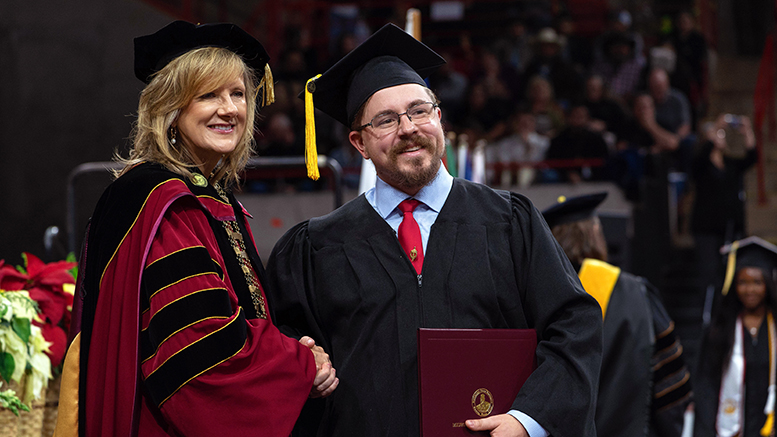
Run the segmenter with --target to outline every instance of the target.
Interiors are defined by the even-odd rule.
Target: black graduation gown
[[[760,431],[766,420],[766,416],[763,412],[768,395],[769,371],[768,324],[765,317],[763,322],[759,329],[757,340],[753,341],[749,334],[745,334],[744,342],[745,364],[745,379],[744,432],[743,437],[760,437]],[[717,413],[721,380],[721,373],[713,374],[703,355],[699,362],[700,386],[696,391],[704,390],[704,394],[696,397],[694,429],[694,436],[699,437],[715,436]]]
[[[652,318],[641,285],[634,276],[622,271],[611,294],[604,321],[603,340],[603,352],[596,418],[597,433],[598,437],[646,436],[650,414],[652,371],[650,364],[653,342]]]
[[[417,275],[401,247],[394,232],[362,195],[326,216],[296,225],[278,242],[268,262],[270,284],[268,297],[275,322],[290,335],[311,335],[330,355],[341,384],[326,400],[319,435],[350,436],[418,436],[419,430],[417,379],[417,328],[535,328],[538,335],[537,368],[516,397],[513,407],[529,415],[555,436],[595,436],[594,413],[601,355],[601,312],[595,301],[583,290],[576,274],[539,213],[527,198],[514,193],[500,192],[456,178],[452,190],[431,230],[421,275]]]
[[[681,436],[682,432],[684,411],[690,400],[689,374],[682,356],[682,348],[677,340],[672,323],[655,289],[643,279],[626,272],[621,272],[612,291],[605,317],[603,332],[603,352],[596,418],[597,436],[610,437],[659,435],[663,437]]]

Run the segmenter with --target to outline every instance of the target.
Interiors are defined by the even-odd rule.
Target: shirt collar
[[[422,202],[432,210],[439,213],[448,197],[453,183],[453,178],[442,163],[434,179],[420,190],[416,195],[412,197]],[[374,191],[374,196],[376,209],[385,220],[403,200],[410,198],[407,194],[391,186],[377,176]]]

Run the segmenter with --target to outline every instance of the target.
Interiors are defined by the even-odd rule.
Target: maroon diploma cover
[[[520,389],[536,366],[535,351],[537,342],[535,330],[529,329],[429,329],[421,328],[418,332],[418,355],[420,423],[422,437],[477,435],[465,427],[464,422],[468,419],[476,419],[509,412]]]

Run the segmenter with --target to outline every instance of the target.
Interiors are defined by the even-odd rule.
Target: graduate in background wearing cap
[[[537,368],[516,395],[511,412],[465,423],[471,429],[492,431],[495,436],[594,436],[594,413],[601,347],[601,316],[597,304],[582,288],[576,275],[539,214],[526,197],[451,177],[441,163],[445,143],[437,99],[422,80],[445,60],[394,25],[386,25],[313,82],[312,102],[319,108],[352,129],[348,138],[364,157],[374,162],[378,178],[375,187],[330,214],[296,225],[278,242],[268,263],[271,290],[268,296],[278,327],[293,336],[311,335],[330,354],[341,382],[336,391],[319,406],[324,412],[314,431],[323,436],[419,436],[417,328],[534,328],[538,334]]]
[[[774,417],[777,340],[774,317],[777,306],[777,246],[753,235],[723,247],[721,252],[727,257],[727,269],[722,298],[704,342],[698,366],[695,414],[695,437],[717,436],[765,437],[775,435]]]
[[[646,436],[679,437],[683,430],[684,413],[691,399],[690,375],[682,355],[682,347],[674,332],[674,325],[663,305],[657,290],[643,278],[635,276],[607,263],[607,248],[600,222],[594,211],[607,197],[606,192],[561,199],[543,212],[549,227],[577,270],[584,287],[600,304],[604,321],[602,362],[596,412],[596,428],[598,437]]]
[[[308,396],[326,396],[338,383],[327,356],[310,338],[292,339],[281,334],[273,324],[264,297],[265,276],[242,208],[230,191],[251,155],[257,93],[263,94],[262,103],[270,103],[272,78],[266,65],[268,57],[260,43],[233,24],[195,25],[177,20],[155,33],[135,39],[135,74],[148,85],[142,91],[129,159],[116,158],[125,166],[101,197],[92,217],[80,261],[77,298],[74,303],[73,330],[79,333],[71,343],[64,366],[56,436],[192,436],[237,435],[288,436]]]

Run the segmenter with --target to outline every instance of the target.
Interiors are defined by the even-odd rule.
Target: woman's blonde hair
[[[212,181],[223,181],[227,186],[239,182],[239,174],[245,167],[253,151],[256,110],[256,85],[255,72],[236,54],[228,49],[216,47],[204,47],[192,50],[176,58],[155,74],[140,95],[137,118],[131,134],[133,145],[128,158],[123,158],[117,154],[114,159],[125,166],[115,176],[121,176],[138,163],[146,161],[159,163],[168,169],[187,178],[192,178],[192,168],[199,163],[182,141],[172,144],[169,137],[172,125],[182,111],[197,95],[214,90],[241,76],[245,83],[246,115],[246,128],[234,151],[224,156],[212,175],[204,175]]]

